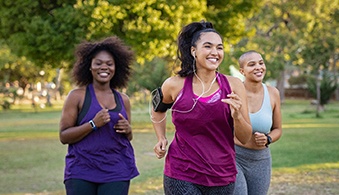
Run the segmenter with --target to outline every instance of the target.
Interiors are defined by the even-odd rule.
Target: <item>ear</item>
[[[195,59],[196,55],[195,48],[192,46],[191,49],[191,54]]]
[[[244,71],[243,68],[240,68],[239,71],[242,75],[244,75]]]

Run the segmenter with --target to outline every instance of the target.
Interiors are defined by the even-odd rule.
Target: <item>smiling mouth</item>
[[[219,60],[216,58],[209,58],[206,60],[213,62],[217,62]]]
[[[99,73],[100,76],[104,76],[105,77],[109,75],[109,73],[105,72]]]

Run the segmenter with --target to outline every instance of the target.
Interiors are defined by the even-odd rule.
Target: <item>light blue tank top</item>
[[[270,101],[270,97],[268,92],[267,87],[265,84],[262,84],[264,89],[264,98],[262,104],[262,105],[259,111],[254,113],[249,113],[250,119],[252,125],[252,129],[253,133],[256,132],[265,133],[265,134],[270,132],[272,125],[272,109]]]

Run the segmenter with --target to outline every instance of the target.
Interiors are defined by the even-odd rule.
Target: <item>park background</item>
[[[237,76],[237,59],[243,51],[256,50],[263,54],[267,66],[266,83],[278,88],[282,97],[283,133],[281,140],[271,146],[273,159],[273,174],[270,194],[339,194],[339,120],[338,59],[339,55],[338,42],[339,0],[333,0],[207,0],[203,1],[139,0],[20,0],[13,1],[0,0],[0,155],[0,194],[64,194],[62,181],[64,161],[67,146],[61,144],[58,139],[58,124],[64,99],[68,92],[74,87],[70,75],[74,58],[74,47],[84,40],[96,40],[115,35],[121,38],[135,51],[136,60],[133,66],[133,73],[128,87],[121,90],[130,96],[132,104],[132,123],[135,135],[132,143],[135,148],[137,162],[141,175],[132,181],[131,194],[162,194],[162,176],[163,160],[156,160],[152,151],[156,139],[149,117],[150,92],[161,84],[163,80],[174,73],[178,68],[176,57],[176,38],[181,27],[193,21],[211,21],[224,38],[225,58],[220,68],[220,72]],[[173,126],[168,122],[168,137],[173,136]]]

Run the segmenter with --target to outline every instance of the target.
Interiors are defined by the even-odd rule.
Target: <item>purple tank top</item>
[[[127,115],[121,95],[116,91],[112,89],[117,104],[116,108],[109,110],[111,121],[97,130],[93,131],[80,141],[73,144],[69,144],[65,162],[66,163],[64,177],[65,180],[72,178],[82,179],[93,182],[104,183],[118,181],[124,181],[129,180],[139,175],[135,162],[134,151],[130,142],[124,134],[116,133],[113,127],[119,119],[118,113],[121,113],[127,119]],[[96,98],[92,84],[89,84],[86,90],[86,95],[83,107],[78,117],[78,124],[80,125],[85,123],[94,118],[95,114],[102,109]]]
[[[186,77],[183,89],[177,99],[172,108],[172,120],[175,126],[176,131],[172,142],[169,147],[168,153],[166,157],[165,164],[164,174],[169,177],[190,182],[201,185],[208,186],[223,186],[235,181],[237,173],[235,163],[235,159],[233,127],[233,119],[231,115],[230,109],[228,104],[221,102],[231,91],[226,75],[221,74],[217,74],[220,88],[220,100],[207,103],[198,100],[193,110],[187,113],[183,113],[178,111],[186,111],[191,109],[194,104],[194,95],[192,87],[192,76]]]

